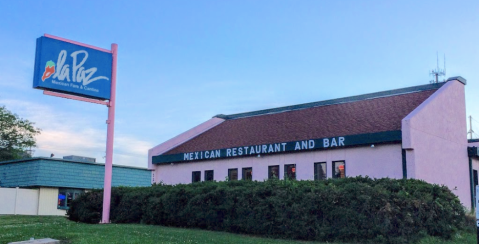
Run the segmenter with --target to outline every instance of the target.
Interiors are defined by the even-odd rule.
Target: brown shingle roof
[[[417,107],[440,87],[444,83],[440,83],[358,96],[313,103],[232,115],[221,115],[216,117],[222,117],[228,120],[169,151],[164,154],[171,154],[245,146],[330,137],[389,131],[401,130],[401,120]]]

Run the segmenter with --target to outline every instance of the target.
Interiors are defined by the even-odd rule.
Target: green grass
[[[83,244],[90,243],[94,244],[103,243],[140,243],[144,244],[153,243],[166,243],[170,244],[177,243],[213,244],[217,243],[254,244],[268,244],[272,243],[277,244],[293,243],[302,244],[321,244],[318,242],[310,242],[272,239],[255,237],[242,235],[193,229],[173,228],[169,227],[133,224],[123,224],[93,225],[78,223],[70,221],[63,217],[43,216],[24,216],[2,215],[0,218],[0,244],[17,241],[29,240],[32,236],[36,239],[45,238],[50,238],[67,241],[66,243],[74,244],[79,243]],[[469,232],[459,232],[453,240],[449,241],[445,241],[435,238],[425,238],[419,244],[459,244],[476,243],[476,238],[475,233]]]

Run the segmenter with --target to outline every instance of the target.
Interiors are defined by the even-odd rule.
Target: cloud
[[[64,156],[73,155],[83,156],[96,158],[97,162],[105,163],[106,147],[106,127],[102,124],[95,125],[97,121],[91,121],[87,116],[83,116],[75,113],[58,111],[51,106],[32,102],[13,99],[0,99],[0,104],[4,104],[11,111],[17,113],[21,117],[34,122],[36,126],[42,129],[41,134],[36,137],[37,141],[34,156],[42,156],[49,157],[51,153],[55,154],[55,157],[60,158]],[[149,148],[153,147],[152,143],[148,142],[127,134],[116,132],[114,144],[114,149],[113,164],[147,168],[147,153]]]
[[[117,149],[121,152],[124,151],[129,153],[132,155],[138,155],[138,156],[142,155],[147,154],[148,150],[153,147],[152,143],[140,140],[131,136],[119,135],[115,140],[115,149]]]

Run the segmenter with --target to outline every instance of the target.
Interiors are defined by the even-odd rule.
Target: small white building
[[[33,158],[0,162],[0,214],[48,215],[65,215],[71,201],[87,190],[103,188],[104,180],[104,164],[98,163],[92,163],[92,158],[79,157],[75,157],[76,160],[37,157]],[[151,186],[151,174],[148,169],[113,165],[112,186]]]

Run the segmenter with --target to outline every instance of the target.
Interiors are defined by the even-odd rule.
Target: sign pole
[[[106,154],[104,184],[103,207],[101,223],[110,223],[110,210],[111,194],[113,153],[116,89],[117,59],[118,45],[113,43],[110,50],[105,49],[55,36],[46,34],[44,36],[37,38],[34,71],[33,88],[44,90],[44,94],[59,97],[104,105],[108,107]],[[110,80],[110,84],[104,84]],[[92,77],[95,73],[97,77]],[[91,83],[98,80],[99,82]]]
[[[111,88],[111,95],[108,107],[107,133],[106,159],[105,166],[104,188],[103,201],[102,224],[110,223],[110,214],[111,192],[112,170],[113,145],[114,135],[115,108],[116,96],[116,80],[117,62],[117,58],[118,44],[111,44],[112,58],[112,65]]]

